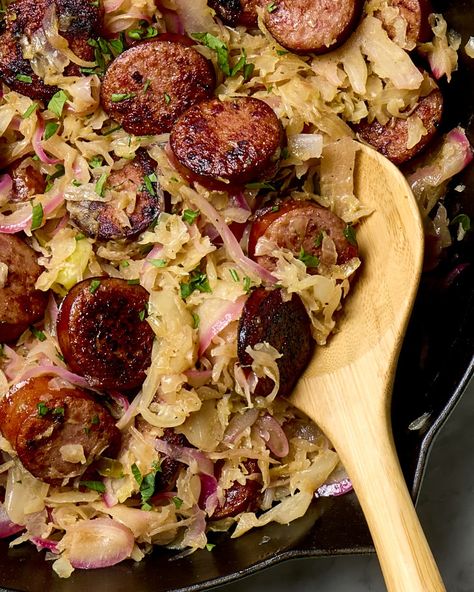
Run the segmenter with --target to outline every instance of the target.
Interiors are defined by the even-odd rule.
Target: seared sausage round
[[[156,168],[156,164],[144,150],[138,150],[134,160],[119,170],[113,171],[108,178],[105,187],[119,191],[132,192],[136,194],[135,208],[127,217],[129,221],[129,225],[124,224],[113,202],[106,202],[85,200],[81,202],[68,202],[68,208],[72,220],[87,236],[106,241],[114,239],[129,238],[136,236],[150,226],[164,208],[165,204],[164,194],[157,181],[153,181]]]
[[[281,125],[274,111],[263,101],[249,97],[241,97],[225,101],[212,99],[196,105],[183,114],[173,127],[170,138],[170,144],[174,155],[179,163],[194,174],[205,179],[222,180],[237,184],[243,184],[258,177],[272,167],[279,158],[282,139],[282,130]]]
[[[12,164],[6,171],[12,178],[12,189],[9,198],[9,202],[24,202],[30,200],[34,195],[44,193],[46,185],[44,177],[31,162],[25,166],[21,161]]]
[[[271,271],[275,268],[276,260],[273,256],[259,254],[259,240],[263,237],[280,248],[285,248],[291,251],[295,256],[299,256],[302,250],[307,254],[320,259],[321,255],[321,247],[324,234],[328,235],[334,242],[338,256],[337,263],[342,264],[354,257],[358,257],[358,248],[356,242],[348,240],[347,225],[343,220],[329,210],[309,201],[288,200],[279,205],[266,207],[256,213],[250,229],[248,248],[249,257]],[[308,266],[308,272],[316,271],[317,267]]]
[[[29,40],[41,26],[49,7],[54,6],[59,23],[59,33],[67,39],[70,49],[79,57],[88,61],[94,61],[94,49],[88,43],[88,39],[98,37],[102,25],[101,10],[88,0],[17,0],[8,5],[3,27],[0,36],[0,79],[12,89],[33,99],[48,101],[58,89],[56,86],[46,84],[34,73],[28,60],[24,58],[20,41],[25,35]],[[79,75],[79,70],[75,64],[69,64],[65,70],[65,75]]]
[[[255,511],[257,508],[258,495],[261,488],[261,484],[259,480],[253,479],[247,479],[243,485],[236,481],[225,492],[225,496],[223,504],[219,504],[210,518],[210,520],[218,520],[236,516],[242,512],[247,511]],[[260,474],[257,460],[253,459],[248,459],[242,463],[248,471],[249,476],[256,473]]]
[[[258,288],[251,293],[246,302],[238,325],[238,355],[240,364],[244,367],[250,367],[252,363],[252,357],[245,351],[248,346],[254,347],[260,343],[266,342],[275,348],[283,356],[276,360],[279,369],[280,379],[279,395],[284,397],[290,394],[294,386],[310,360],[314,347],[314,343],[311,332],[311,322],[299,295],[293,294],[289,301],[283,301],[281,289],[268,291],[263,288]],[[275,386],[270,378],[265,377],[259,379],[254,396],[267,396]]]
[[[296,53],[304,54],[309,53],[324,53],[334,49],[340,45],[349,37],[361,15],[363,1],[359,0],[275,0],[264,12],[264,22],[270,32],[282,46]]]
[[[42,319],[47,305],[48,294],[35,289],[35,283],[42,271],[37,261],[37,254],[28,245],[15,235],[0,234],[0,263],[6,265],[8,269],[5,282],[0,283],[0,343],[15,341],[28,326]]]
[[[106,449],[111,446],[116,446],[120,438],[120,434],[110,413],[89,394],[84,390],[73,387],[57,377],[49,375],[42,375],[15,385],[0,402],[0,424],[2,433],[16,451],[21,462],[32,475],[43,481],[54,484],[60,484],[63,480],[81,475],[92,462]],[[85,462],[72,462],[67,449],[63,447],[69,445],[82,445]]]
[[[389,0],[388,4],[393,7],[398,9],[401,17],[405,20],[407,25],[406,34],[407,41],[413,46],[418,41],[422,42],[428,40],[431,34],[431,29],[429,25],[428,18],[429,14],[433,12],[431,5],[429,0]],[[396,38],[396,32],[392,23],[387,23],[383,22],[385,28],[391,39]],[[380,12],[374,15],[380,17]]]
[[[257,7],[270,3],[265,0],[208,0],[208,5],[215,10],[218,17],[227,25],[233,27],[240,25],[250,28],[256,28],[258,18],[257,13]]]
[[[160,465],[161,470],[156,474],[155,483],[155,492],[164,492],[171,491],[175,488],[176,482],[180,469],[184,467],[184,464],[165,455],[162,459]],[[177,433],[172,428],[165,428],[162,438],[164,440],[171,445],[183,447],[189,447],[190,445],[185,436]]]
[[[87,279],[75,285],[62,302],[57,323],[57,332],[59,344],[65,360],[73,371],[85,377],[91,386],[103,389],[127,390],[140,386],[145,378],[145,373],[151,362],[151,352],[154,336],[153,331],[145,319],[149,295],[143,287],[117,278],[100,277]]]
[[[120,54],[108,67],[101,88],[101,102],[104,109],[110,117],[120,123],[127,132],[137,135],[149,135],[169,132],[176,119],[187,109],[196,103],[211,96],[215,86],[215,74],[211,63],[194,49],[179,42],[153,40],[132,47]]]
[[[434,137],[441,122],[443,111],[443,96],[439,90],[435,89],[425,97],[421,98],[417,106],[409,117],[420,117],[427,132],[413,148],[407,148],[408,132],[408,126],[407,119],[393,118],[384,125],[375,120],[370,123],[366,120],[354,127],[361,139],[371,145],[395,164],[399,165],[409,160],[421,151]]]

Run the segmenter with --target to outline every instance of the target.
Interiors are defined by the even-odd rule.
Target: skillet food
[[[461,40],[424,2],[368,1],[308,2],[145,1],[63,2],[17,0],[6,5],[0,37],[0,76],[3,82],[0,112],[0,286],[1,398],[0,532],[14,546],[29,542],[45,552],[58,576],[69,577],[73,570],[112,566],[126,559],[138,562],[157,545],[176,551],[180,557],[202,548],[212,551],[217,533],[230,532],[233,538],[271,522],[286,524],[306,514],[314,497],[343,494],[352,488],[332,446],[320,430],[285,400],[315,351],[329,340],[365,255],[357,249],[357,222],[370,213],[353,194],[352,176],[357,156],[356,138],[372,145],[397,164],[403,164],[423,214],[430,247],[426,267],[434,266],[437,252],[466,233],[466,215],[450,221],[441,200],[449,180],[472,160],[470,145],[460,126],[439,137],[437,131],[443,115],[443,96],[436,81],[452,77]]]

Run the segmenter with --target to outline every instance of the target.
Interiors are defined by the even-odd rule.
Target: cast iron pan
[[[213,552],[201,551],[175,561],[171,553],[158,550],[139,564],[129,561],[107,569],[74,572],[68,580],[61,580],[52,572],[50,563],[44,561],[44,554],[27,545],[8,550],[8,541],[0,541],[0,585],[6,589],[27,592],[83,592],[87,589],[144,592],[196,591],[231,581],[290,558],[372,552],[373,548],[371,538],[354,493],[335,499],[325,499],[316,503],[304,517],[287,526],[273,525],[251,532],[239,539],[218,538]],[[462,242],[454,244],[446,253],[436,270],[424,275],[413,316],[401,355],[393,396],[393,428],[401,463],[414,500],[418,494],[429,448],[435,435],[459,399],[473,371],[473,366],[474,234],[471,230]],[[470,141],[474,146],[474,61],[460,51],[460,70],[454,76],[451,85],[443,86],[447,106],[444,130],[460,124],[466,128]],[[434,1],[435,9],[446,14],[449,24],[463,36],[463,46],[474,31],[474,0]],[[474,219],[474,167],[472,166],[452,184],[464,183],[467,189],[462,193],[452,191],[445,202],[451,219],[461,210]],[[428,414],[422,429],[410,430],[407,426],[424,414]]]

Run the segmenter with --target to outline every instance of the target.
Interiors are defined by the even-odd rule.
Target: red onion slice
[[[226,429],[224,436],[223,441],[227,443],[234,443],[237,439],[247,428],[252,426],[258,418],[259,412],[255,407],[247,410],[244,414],[239,414],[234,416],[229,423]]]
[[[0,233],[13,234],[22,231],[31,227],[33,211],[31,204],[25,204],[25,206],[18,210],[8,215],[0,214]],[[42,204],[44,216],[51,214],[55,210],[64,202],[64,196],[61,194],[56,194],[45,200]]]
[[[7,174],[2,174],[4,175],[0,175],[0,196],[3,197],[8,196],[13,186],[13,182],[11,176]]]
[[[205,510],[208,516],[212,516],[218,504],[217,487],[217,481],[215,477],[210,475],[200,474],[201,490],[198,504],[200,508]]]
[[[122,524],[110,518],[96,518],[98,519],[79,521],[70,530],[72,536],[69,551],[69,559],[73,568],[84,569],[92,569],[112,566],[130,557],[134,546],[134,536],[131,530]]]
[[[184,447],[172,444],[162,439],[155,439],[155,447],[157,451],[173,459],[183,463],[189,466],[195,465],[200,473],[213,476],[214,472],[214,465],[203,453],[196,449],[188,447]]]
[[[199,344],[198,355],[201,356],[207,349],[216,335],[217,335],[232,322],[240,318],[247,296],[243,295],[235,302],[231,302],[218,299],[214,299],[206,302],[206,315],[200,315],[199,334]]]
[[[352,484],[344,468],[340,464],[331,474],[328,478],[325,484],[320,487],[315,494],[318,497],[337,497],[353,490]]]
[[[20,532],[24,530],[26,526],[22,526],[14,523],[10,520],[9,516],[6,511],[4,505],[0,502],[0,538],[5,538]]]
[[[42,363],[37,366],[28,370],[22,374],[20,380],[27,380],[27,379],[46,374],[54,374],[65,380],[73,385],[89,389],[91,388],[85,378],[73,373],[66,369],[52,364]]]
[[[48,539],[46,539],[39,537],[34,536],[29,539],[37,548],[39,550],[45,549],[50,551],[54,553],[59,553],[58,546],[58,542]]]
[[[265,414],[256,421],[255,426],[259,434],[266,443],[267,446],[276,457],[282,458],[288,455],[289,451],[289,443],[286,435],[278,421],[269,414]]]
[[[188,370],[184,372],[187,378],[188,382],[192,387],[197,388],[205,385],[209,380],[212,376],[212,370],[201,370],[191,369],[193,370]]]
[[[43,147],[43,135],[45,127],[43,119],[40,117],[38,117],[38,123],[37,128],[34,133],[32,139],[32,145],[34,150],[36,154],[43,163],[48,164],[59,164],[60,160],[48,156],[45,151]]]
[[[252,277],[256,277],[270,284],[276,283],[277,279],[266,269],[257,263],[245,256],[238,241],[221,216],[208,200],[194,191],[188,189],[188,197],[194,204],[216,229],[221,237],[228,254],[243,271]]]

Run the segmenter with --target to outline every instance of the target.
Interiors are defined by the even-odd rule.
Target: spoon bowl
[[[437,592],[445,590],[438,570],[415,512],[398,460],[392,435],[390,416],[391,393],[399,353],[417,291],[422,268],[424,237],[418,206],[409,186],[401,172],[389,161],[369,147],[360,144],[354,174],[354,192],[364,205],[373,209],[373,213],[361,222],[357,235],[362,263],[360,274],[344,306],[344,311],[339,321],[340,331],[331,338],[327,346],[317,348],[313,358],[290,398],[291,402],[317,423],[333,443],[351,479],[371,532],[388,590],[392,592]]]

